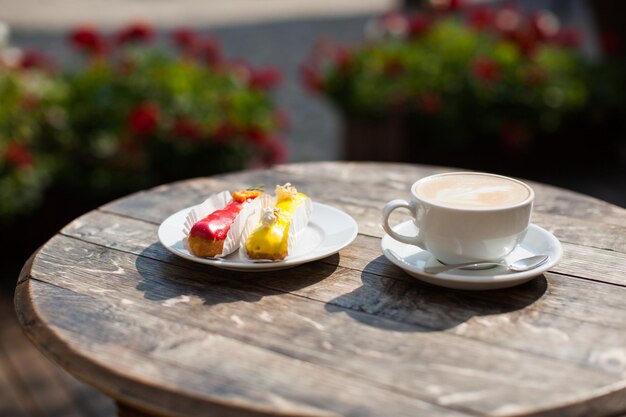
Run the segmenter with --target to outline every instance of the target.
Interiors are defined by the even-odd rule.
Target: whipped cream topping
[[[287,183],[282,186],[277,184],[275,191],[277,202],[294,199],[297,195],[297,191],[295,185],[294,187],[291,183]]]
[[[277,213],[276,213],[274,208],[270,207],[263,209],[263,211],[261,215],[261,224],[265,227],[270,227],[276,222],[277,218]],[[280,209],[275,209],[278,210]]]

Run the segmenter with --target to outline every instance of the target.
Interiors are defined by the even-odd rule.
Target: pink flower
[[[474,60],[471,65],[471,70],[475,77],[484,81],[491,82],[495,82],[499,80],[501,76],[500,68],[492,59],[484,57],[479,57]]]
[[[108,48],[106,42],[98,30],[91,26],[84,25],[77,28],[72,31],[69,38],[70,43],[76,48],[89,54],[100,55],[104,54]]]
[[[502,9],[498,11],[495,17],[495,27],[501,32],[506,35],[510,35],[517,31],[521,27],[522,23],[522,16],[520,12],[516,9],[512,7],[508,7]]]
[[[151,134],[157,129],[160,118],[160,111],[157,105],[153,103],[145,102],[134,108],[131,112],[128,119],[128,125],[131,132],[139,136],[145,136]]]
[[[538,36],[540,40],[544,41],[556,36],[560,28],[560,24],[558,18],[552,13],[548,11],[540,11],[535,13],[530,16],[530,24],[533,31]]]
[[[282,75],[280,71],[273,67],[269,67],[251,72],[249,83],[251,87],[264,90],[272,88],[279,84],[282,79]]]
[[[388,12],[379,18],[379,24],[382,31],[396,37],[400,37],[404,36],[407,32],[409,28],[409,22],[407,18],[404,14],[397,12]]]
[[[199,41],[200,37],[196,31],[190,28],[186,27],[182,27],[175,30],[172,34],[172,39],[175,44],[179,47],[183,49],[189,49],[196,45]]]
[[[32,154],[29,149],[22,145],[13,141],[12,143],[9,143],[5,149],[3,157],[5,162],[10,165],[17,168],[28,168],[32,166],[34,162],[34,158]]]
[[[128,43],[137,42],[146,42],[151,41],[154,37],[154,28],[150,25],[146,23],[142,22],[134,22],[122,28],[117,34],[115,38],[118,45],[123,45]]]

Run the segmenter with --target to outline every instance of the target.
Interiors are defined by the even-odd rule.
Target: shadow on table
[[[390,270],[390,274],[381,275],[381,265],[387,262],[384,256],[380,256],[365,267],[361,275],[363,285],[353,291],[335,298],[326,305],[326,310],[332,313],[344,313],[364,324],[391,331],[414,332],[426,332],[450,329],[478,316],[491,316],[515,311],[531,307],[547,291],[547,281],[543,275],[522,285],[507,289],[483,291],[467,291],[444,288],[431,285],[412,278],[400,271]]]
[[[314,284],[333,274],[339,263],[339,253],[324,259],[324,262],[315,262],[284,270],[269,272],[243,272],[223,270],[212,266],[197,263],[180,258],[168,252],[158,243],[154,243],[142,251],[135,264],[136,268],[140,275],[140,281],[135,288],[144,293],[144,298],[155,301],[162,301],[165,305],[188,301],[185,297],[200,297],[205,305],[213,305],[243,301],[248,302],[256,302],[267,296],[278,295],[297,290]]]

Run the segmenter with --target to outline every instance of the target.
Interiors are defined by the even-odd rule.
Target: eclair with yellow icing
[[[311,211],[311,199],[306,195],[299,192],[289,182],[283,186],[277,185],[275,192],[275,202],[273,206],[263,208],[258,224],[247,237],[244,244],[245,253],[248,258],[255,260],[269,260],[273,261],[284,260],[289,254],[290,250],[298,235],[306,227]]]

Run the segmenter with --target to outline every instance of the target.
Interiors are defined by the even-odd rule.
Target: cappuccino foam
[[[502,177],[481,174],[464,173],[436,176],[417,184],[415,191],[416,194],[434,203],[457,208],[501,208],[514,205],[523,201],[530,197],[531,193],[530,189],[519,182]]]

